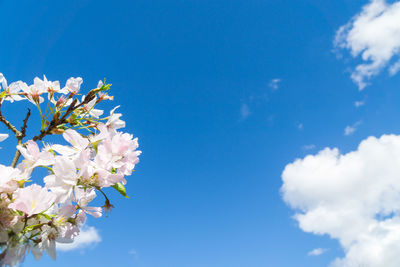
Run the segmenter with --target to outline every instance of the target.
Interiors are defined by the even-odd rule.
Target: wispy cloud
[[[282,80],[277,78],[276,79],[272,79],[269,83],[268,86],[273,90],[277,90],[279,89],[279,85]]]
[[[361,101],[356,101],[354,102],[354,106],[357,107],[357,108],[362,106],[365,105],[365,101],[363,100]]]
[[[358,121],[352,125],[346,126],[344,130],[344,135],[347,136],[351,135],[356,131],[358,127],[361,123],[361,121]]]
[[[302,123],[298,123],[297,126],[298,130],[303,130],[304,129],[304,125]]]
[[[135,249],[131,249],[128,253],[130,255],[135,259],[138,259],[138,254],[136,250]]]
[[[344,131],[344,135],[348,136],[353,134],[356,130],[356,127],[354,126],[346,126],[345,130]]]
[[[351,78],[358,86],[360,90],[364,89],[368,84],[368,80],[377,74],[389,64],[389,72],[392,76],[400,70],[399,52],[400,46],[400,2],[388,3],[384,0],[372,0],[369,4],[365,5],[360,13],[354,17],[345,25],[341,27],[336,34],[335,43],[335,47],[349,50],[353,57],[361,56],[363,63],[359,64],[351,74]],[[397,62],[391,65],[391,60],[397,56]]]
[[[309,256],[317,256],[321,255],[327,251],[327,249],[321,248],[318,248],[314,249],[309,252],[308,253]]]
[[[274,90],[275,90],[279,89],[279,85],[281,81],[282,80],[278,78],[274,78],[276,79],[272,79],[269,83],[269,87]]]
[[[305,150],[311,150],[316,148],[317,147],[313,144],[309,144],[311,145],[306,145],[302,146],[302,149]]]
[[[81,230],[80,234],[76,237],[73,243],[57,243],[57,250],[63,251],[67,251],[83,249],[90,247],[100,242],[101,242],[101,238],[96,228],[92,227],[83,227]]]
[[[243,103],[240,109],[240,113],[241,117],[242,120],[246,119],[251,113],[251,112],[248,105],[244,103]]]

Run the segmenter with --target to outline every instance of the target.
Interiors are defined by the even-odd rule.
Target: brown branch
[[[76,108],[75,105],[77,101],[77,99],[74,99],[74,100],[68,108],[64,115],[60,118],[57,115],[57,113],[55,114],[49,124],[49,125],[46,130],[42,130],[40,134],[33,137],[32,140],[34,141],[41,140],[47,135],[51,134],[52,130],[56,129],[57,127],[58,126],[64,123],[68,115],[70,115],[75,109]]]
[[[85,97],[85,98],[80,104],[76,105],[76,104],[78,100],[76,99],[75,98],[68,108],[61,118],[60,118],[55,114],[49,124],[49,125],[46,130],[40,131],[42,132],[38,135],[34,136],[32,139],[34,141],[41,140],[47,135],[48,135],[52,134],[53,129],[54,130],[60,125],[64,124],[67,120],[69,115],[77,109],[88,103],[92,100],[93,100],[96,95],[96,93],[95,89],[92,89]]]
[[[56,113],[52,118],[46,130],[41,130],[39,134],[33,137],[32,140],[35,141],[42,140],[46,135],[51,135],[53,130],[57,129],[57,127],[65,123],[72,112],[84,105],[88,103],[95,98],[96,94],[95,88],[86,95],[84,100],[80,104],[76,105],[78,100],[74,99],[66,111],[60,119],[59,117],[60,113]],[[18,145],[26,145],[22,143],[22,141],[26,134],[27,122],[31,114],[29,108],[27,114],[23,122],[23,125],[20,132],[10,123],[4,118],[1,113],[1,108],[0,110],[0,121],[4,123],[12,131],[13,131],[18,141]],[[18,161],[21,154],[19,150],[17,149],[16,153],[12,162],[11,166],[15,167]],[[0,109],[1,107],[1,101],[0,103]]]
[[[21,128],[21,131],[19,131],[19,135],[16,135],[16,137],[18,141],[18,145],[22,145],[22,141],[26,134],[27,123],[31,113],[30,109],[28,107],[28,111],[24,120],[23,119],[23,124]],[[11,164],[12,167],[15,167],[18,161],[21,154],[18,148]]]
[[[26,136],[26,132],[27,124],[29,118],[31,114],[31,112],[29,108],[28,107],[28,111],[24,120],[23,121],[23,125],[21,129],[21,132],[24,138]]]
[[[3,102],[3,99],[0,99],[0,121],[7,126],[8,129],[12,131],[15,135],[17,138],[21,133],[14,127],[16,126],[14,126],[7,120],[6,119],[3,115],[1,111],[1,107]]]
[[[2,114],[0,110],[0,122],[1,122],[6,125],[8,129],[12,131],[16,137],[21,136],[21,132],[20,131],[16,129],[16,127],[11,124]]]

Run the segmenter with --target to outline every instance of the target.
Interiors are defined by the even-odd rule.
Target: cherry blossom
[[[45,211],[51,207],[54,203],[56,199],[56,195],[54,193],[50,192],[46,189],[36,184],[31,185],[23,188],[19,188],[15,191],[14,195],[15,201],[8,206],[8,207],[12,209],[21,211],[25,213],[26,215],[30,216],[34,214],[38,214]]]
[[[125,185],[135,166],[139,161],[138,139],[131,134],[119,131],[126,126],[121,113],[116,113],[118,105],[109,112],[109,116],[103,117],[103,109],[96,108],[99,104],[114,99],[106,93],[111,85],[100,81],[95,88],[78,97],[83,81],[81,77],[68,79],[64,88],[60,88],[60,82],[48,80],[45,75],[42,79],[36,77],[30,85],[20,81],[14,82],[9,85],[4,75],[0,73],[0,102],[29,101],[37,108],[41,123],[39,133],[27,138],[26,130],[31,113],[29,108],[19,130],[0,113],[0,121],[16,138],[16,149],[11,165],[0,165],[0,266],[15,266],[22,262],[26,254],[31,252],[39,261],[44,252],[55,260],[57,243],[72,243],[78,235],[88,215],[97,218],[114,207],[107,195],[107,190],[115,190],[127,198]],[[44,141],[47,136],[62,134],[64,141],[51,144]],[[38,180],[34,171],[39,168],[47,169],[48,174]],[[91,203],[98,197],[104,198],[104,205],[100,207]],[[10,134],[0,134],[0,142],[5,140]]]

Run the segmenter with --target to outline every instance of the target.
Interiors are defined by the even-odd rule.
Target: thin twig
[[[0,111],[0,121],[7,126],[7,128],[13,132],[17,138],[21,135],[21,132],[14,126],[2,115],[1,110]]]
[[[31,112],[29,108],[28,107],[28,111],[24,120],[23,119],[23,124],[21,128],[21,131],[19,131],[19,135],[16,135],[16,137],[18,141],[18,145],[22,145],[23,138],[26,136],[26,132],[27,124],[29,118],[31,114]],[[17,148],[15,155],[11,164],[12,167],[15,167],[18,161],[21,154],[19,150]]]
[[[46,136],[52,134],[52,131],[58,127],[66,122],[70,114],[82,106],[88,103],[95,98],[96,94],[96,90],[91,90],[86,96],[84,100],[76,106],[78,100],[74,99],[66,111],[60,119],[55,113],[46,130],[41,130],[39,134],[33,137],[32,140],[35,141],[42,140]],[[11,131],[13,131],[18,141],[18,145],[26,145],[21,142],[25,136],[27,126],[27,122],[31,114],[29,108],[25,120],[24,118],[23,125],[21,131],[17,130],[13,125],[6,120],[2,114],[0,109],[0,121],[4,123]],[[21,154],[19,150],[17,149],[16,153],[12,162],[11,166],[15,167],[18,161]],[[0,108],[2,103],[0,100]]]
[[[33,141],[42,140],[46,135],[51,134],[51,131],[55,129],[66,120],[66,117],[72,113],[75,109],[76,108],[75,105],[77,101],[77,99],[74,99],[74,100],[68,108],[64,115],[59,119],[55,114],[49,124],[48,128],[40,133],[40,134],[33,137],[32,139]]]
[[[23,125],[21,129],[21,132],[24,138],[26,136],[26,132],[27,124],[29,118],[31,114],[31,112],[29,108],[28,107],[28,111],[25,118],[23,122]]]
[[[68,118],[69,115],[77,109],[93,100],[96,95],[95,91],[91,90],[85,97],[85,98],[80,104],[76,105],[78,99],[74,99],[66,111],[61,118],[58,118],[55,114],[49,124],[48,128],[32,138],[33,141],[41,140],[47,135],[52,134],[52,131],[58,127],[60,125],[64,124]]]

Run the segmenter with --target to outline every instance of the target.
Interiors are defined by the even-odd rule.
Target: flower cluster
[[[0,120],[15,136],[17,141],[16,152],[10,166],[0,165],[0,266],[16,266],[28,252],[32,252],[36,259],[40,259],[44,251],[55,260],[56,256],[56,243],[71,243],[78,234],[88,215],[98,218],[106,211],[113,207],[105,192],[106,188],[112,188],[127,197],[125,187],[126,181],[125,177],[130,175],[139,160],[138,141],[130,134],[119,131],[126,123],[119,118],[123,115],[116,112],[117,107],[110,111],[109,116],[103,116],[104,111],[96,108],[101,101],[114,99],[106,93],[112,85],[101,82],[84,96],[79,93],[83,82],[81,78],[70,78],[62,89],[58,81],[49,81],[45,78],[35,78],[33,84],[29,85],[21,81],[8,84],[4,76],[0,73]],[[1,114],[1,107],[5,102],[24,101],[30,101],[39,111],[41,124],[39,133],[25,142],[26,130],[31,113],[29,108],[20,131]],[[33,171],[38,168],[46,168],[48,173],[39,184],[33,182]],[[65,144],[46,144],[43,139],[51,135],[62,135]],[[104,206],[93,206],[92,202],[99,193],[105,198]],[[9,134],[0,134],[0,142],[7,138]],[[19,160],[22,154],[23,160]]]

